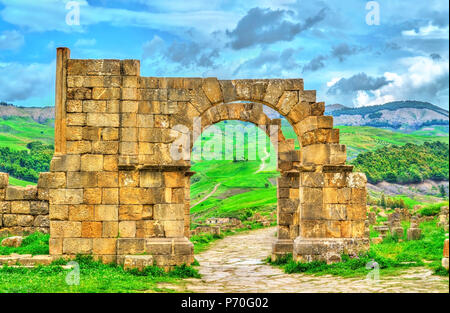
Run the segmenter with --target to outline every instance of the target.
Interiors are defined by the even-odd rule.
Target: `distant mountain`
[[[349,109],[351,108],[345,106],[341,104],[330,104],[332,105],[327,105],[325,109],[325,114],[327,114],[335,111]]]
[[[420,129],[424,127],[441,126],[448,128],[449,122],[449,112],[439,107],[427,102],[413,101],[396,101],[380,105],[355,108],[349,108],[345,107],[340,109],[336,109],[336,105],[327,106],[326,113],[333,116],[335,125],[358,126],[367,126],[396,129],[399,130],[412,131]]]
[[[55,107],[23,107],[17,106],[3,102],[0,102],[0,117],[28,117],[40,124],[47,124],[50,120],[54,120],[55,116]]]

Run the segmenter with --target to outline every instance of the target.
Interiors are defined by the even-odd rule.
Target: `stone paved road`
[[[393,276],[384,276],[381,270],[380,280],[376,282],[358,278],[343,278],[331,276],[315,276],[303,274],[285,274],[281,269],[264,264],[262,260],[270,255],[272,242],[275,238],[275,228],[267,228],[228,237],[217,241],[207,250],[195,256],[200,263],[199,271],[202,275],[202,279],[187,279],[176,285],[162,284],[158,286],[173,289],[180,292],[287,292],[295,293],[306,292],[318,293],[323,292],[443,292],[449,293],[449,283],[448,278],[431,275],[431,271],[425,268],[416,268],[405,270],[401,275]]]

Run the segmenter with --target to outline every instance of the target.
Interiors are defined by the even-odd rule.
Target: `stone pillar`
[[[324,166],[320,168],[312,166],[303,168],[300,174],[300,232],[294,243],[294,259],[298,261],[305,261],[322,260],[328,262],[335,262],[340,260],[342,253],[355,254],[368,249],[369,241],[365,236],[366,202],[366,178],[364,174],[351,172],[352,166]]]
[[[57,48],[56,70],[55,93],[55,155],[65,154],[66,150],[66,113],[67,79],[66,81],[67,73],[67,60],[70,59],[70,50],[67,48]]]

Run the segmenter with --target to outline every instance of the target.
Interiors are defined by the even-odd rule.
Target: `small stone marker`
[[[421,230],[419,227],[418,218],[416,217],[411,217],[411,223],[410,227],[407,231],[407,239],[410,240],[419,240],[421,236]]]
[[[14,237],[9,237],[2,240],[1,245],[5,247],[20,247],[22,243],[23,239],[23,237],[19,236],[12,236]]]
[[[442,266],[448,270],[449,268],[449,239],[445,239],[444,243],[443,256],[442,262]]]

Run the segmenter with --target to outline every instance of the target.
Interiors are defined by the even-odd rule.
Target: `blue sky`
[[[37,106],[54,105],[54,80],[56,47],[66,46],[71,49],[72,58],[113,58],[141,60],[141,76],[218,77],[222,79],[253,78],[304,78],[306,88],[318,90],[318,99],[328,104],[339,103],[349,106],[367,106],[397,100],[417,100],[430,102],[449,110],[449,13],[447,1],[376,1],[379,7],[379,25],[368,25],[367,15],[373,16],[373,6],[366,8],[368,1],[357,0],[335,1],[265,0],[260,1],[186,0],[181,1],[139,0],[80,0],[80,25],[69,25],[66,18],[72,11],[64,0],[0,0],[0,100],[24,106]]]

